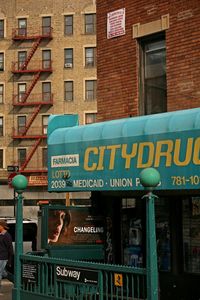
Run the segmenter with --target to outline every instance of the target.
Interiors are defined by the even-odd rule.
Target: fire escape
[[[28,51],[26,57],[23,61],[18,61],[12,63],[12,71],[15,84],[24,75],[27,81],[27,75],[29,79],[26,86],[26,90],[22,93],[18,92],[13,95],[13,107],[19,111],[22,108],[27,108],[31,109],[31,113],[28,118],[24,127],[22,128],[13,129],[13,139],[17,141],[32,141],[28,148],[28,152],[26,155],[26,159],[19,166],[19,173],[25,173],[28,175],[34,174],[35,175],[39,175],[47,172],[48,169],[36,166],[33,168],[29,168],[29,164],[41,142],[47,138],[46,132],[41,131],[39,132],[31,127],[34,121],[37,117],[40,111],[44,106],[49,107],[53,105],[53,97],[51,93],[40,93],[34,94],[33,91],[39,80],[42,75],[46,75],[47,76],[52,73],[52,63],[51,59],[42,59],[38,61],[34,61],[34,55],[41,42],[45,41],[46,43],[52,39],[52,27],[43,27],[41,34],[32,34],[27,31],[28,30],[19,28],[13,31],[12,39],[15,44],[20,43],[29,43],[32,49]],[[41,128],[43,126],[37,126]]]

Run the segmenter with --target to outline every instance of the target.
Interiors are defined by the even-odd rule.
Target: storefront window
[[[185,199],[183,202],[183,241],[184,261],[184,272],[200,273],[200,197],[193,197],[190,199]]]
[[[171,236],[170,232],[169,215],[169,201],[167,201],[167,199],[158,198],[155,203],[156,225],[157,250],[158,260],[158,267],[160,271],[170,271],[171,269]]]
[[[133,198],[126,198],[122,200],[122,226],[123,248],[123,263],[130,266],[137,267],[143,267],[143,252],[142,229],[142,218],[141,220],[142,200],[138,201]]]

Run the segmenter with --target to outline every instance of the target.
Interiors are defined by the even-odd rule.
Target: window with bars
[[[1,105],[4,101],[4,85],[2,84],[0,84],[0,103]]]
[[[96,100],[96,80],[86,80],[85,83],[85,100],[92,101],[92,100]]]
[[[65,26],[64,29],[64,33],[66,36],[71,35],[73,35],[73,15],[68,15],[64,17],[64,22]]]
[[[73,101],[74,99],[74,92],[73,81],[65,81],[64,86],[64,100],[67,101]]]
[[[96,34],[96,14],[92,13],[94,14],[85,14],[85,34]]]
[[[96,65],[96,47],[86,47],[85,50],[85,66],[88,67],[95,67]]]

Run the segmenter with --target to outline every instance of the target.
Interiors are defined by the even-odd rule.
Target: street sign
[[[7,166],[7,171],[10,172],[18,172],[19,170],[19,166]]]
[[[12,187],[12,179],[18,174],[15,172],[10,174],[9,173],[8,179],[8,183],[9,187]]]

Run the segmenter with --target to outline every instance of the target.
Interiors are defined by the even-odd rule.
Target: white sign
[[[79,154],[70,154],[72,155],[68,155],[52,156],[51,159],[51,166],[52,168],[65,167],[70,167],[79,166]]]
[[[109,39],[115,37],[120,36],[125,34],[125,8],[121,9],[111,12],[107,14],[107,38]]]

